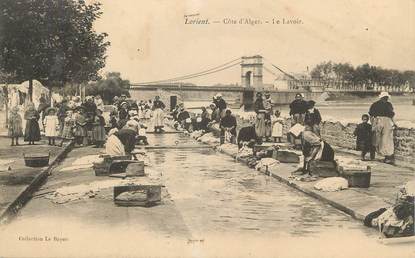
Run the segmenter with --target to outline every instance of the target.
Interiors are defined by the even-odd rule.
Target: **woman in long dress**
[[[29,142],[29,145],[34,145],[35,140],[36,141],[40,141],[41,138],[39,125],[38,121],[40,117],[40,116],[33,103],[29,102],[27,106],[24,116],[25,121],[26,119],[25,135],[24,140],[25,142]]]
[[[266,133],[265,117],[265,113],[266,111],[264,107],[262,96],[262,95],[259,91],[257,94],[257,98],[255,102],[255,111],[257,115],[256,114],[255,130],[257,137],[260,138],[265,137]]]
[[[390,96],[388,92],[382,92],[379,96],[379,100],[373,103],[370,108],[369,113],[371,117],[372,125],[373,137],[374,135],[373,143],[378,153],[385,156],[384,162],[390,164],[395,164],[394,149],[394,145],[393,134],[395,123],[393,119],[395,115],[392,104],[389,102]]]
[[[154,119],[154,131],[157,133],[161,133],[164,126],[164,114],[163,109],[165,108],[165,104],[161,101],[159,96],[156,96],[154,101],[153,102],[153,107],[152,107]]]
[[[94,117],[93,129],[92,134],[95,145],[97,148],[102,147],[104,144],[106,139],[105,124],[105,120],[101,113],[103,113],[101,109],[97,108],[95,118]]]

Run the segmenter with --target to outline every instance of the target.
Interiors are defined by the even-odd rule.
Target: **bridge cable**
[[[278,75],[271,71],[268,67],[264,65],[264,67],[263,65],[264,70],[273,75],[274,75],[277,79]]]
[[[215,73],[231,68],[237,65],[239,65],[243,62],[237,62],[239,63],[232,64],[217,70],[201,74],[189,77],[181,78],[180,80],[186,80],[199,77],[207,75],[214,73]],[[174,81],[178,81],[179,80],[174,80]]]
[[[299,80],[292,75],[286,72],[272,63],[267,59],[264,57],[262,58],[267,61],[271,64],[271,65],[282,73],[295,80],[297,81]]]
[[[218,66],[212,68],[196,73],[186,75],[172,78],[163,80],[160,80],[147,82],[135,83],[138,84],[151,84],[164,82],[181,80],[182,78],[186,78],[186,77],[199,75],[203,73],[209,72],[215,70],[232,63],[241,59],[241,57],[235,59]],[[240,64],[241,62],[237,63]]]

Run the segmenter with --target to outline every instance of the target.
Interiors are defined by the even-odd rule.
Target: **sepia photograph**
[[[155,257],[214,258],[218,257],[381,258],[415,258],[415,0],[334,0],[257,0],[0,0],[0,257]]]

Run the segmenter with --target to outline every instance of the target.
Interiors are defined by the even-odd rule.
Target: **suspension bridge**
[[[266,90],[270,92],[273,98],[276,103],[285,104],[290,103],[294,97],[296,93],[300,92],[306,95],[307,99],[316,99],[324,92],[334,92],[339,93],[348,92],[360,94],[375,94],[384,90],[394,93],[401,93],[405,90],[403,87],[391,86],[377,86],[357,85],[349,82],[339,81],[329,81],[313,80],[307,73],[303,74],[292,74],[261,55],[254,55],[235,58],[219,65],[210,67],[197,72],[159,80],[135,83],[131,84],[130,94],[137,99],[150,99],[157,95],[164,95],[164,99],[173,104],[179,100],[183,101],[188,100],[209,100],[215,94],[219,92],[223,94],[229,99],[233,99],[237,103],[247,106],[252,105],[255,92]],[[190,81],[201,77],[214,76],[217,74],[228,72],[232,69],[240,68],[240,84],[234,85],[195,85]],[[264,83],[264,76],[273,83]]]

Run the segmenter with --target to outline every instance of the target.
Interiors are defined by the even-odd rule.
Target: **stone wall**
[[[357,124],[350,123],[345,126],[338,122],[325,121],[322,125],[321,132],[324,139],[332,145],[349,149],[355,149],[356,143],[356,139],[353,134]],[[402,161],[406,163],[415,163],[415,129],[397,128],[394,133],[395,152],[395,156],[398,161]]]

